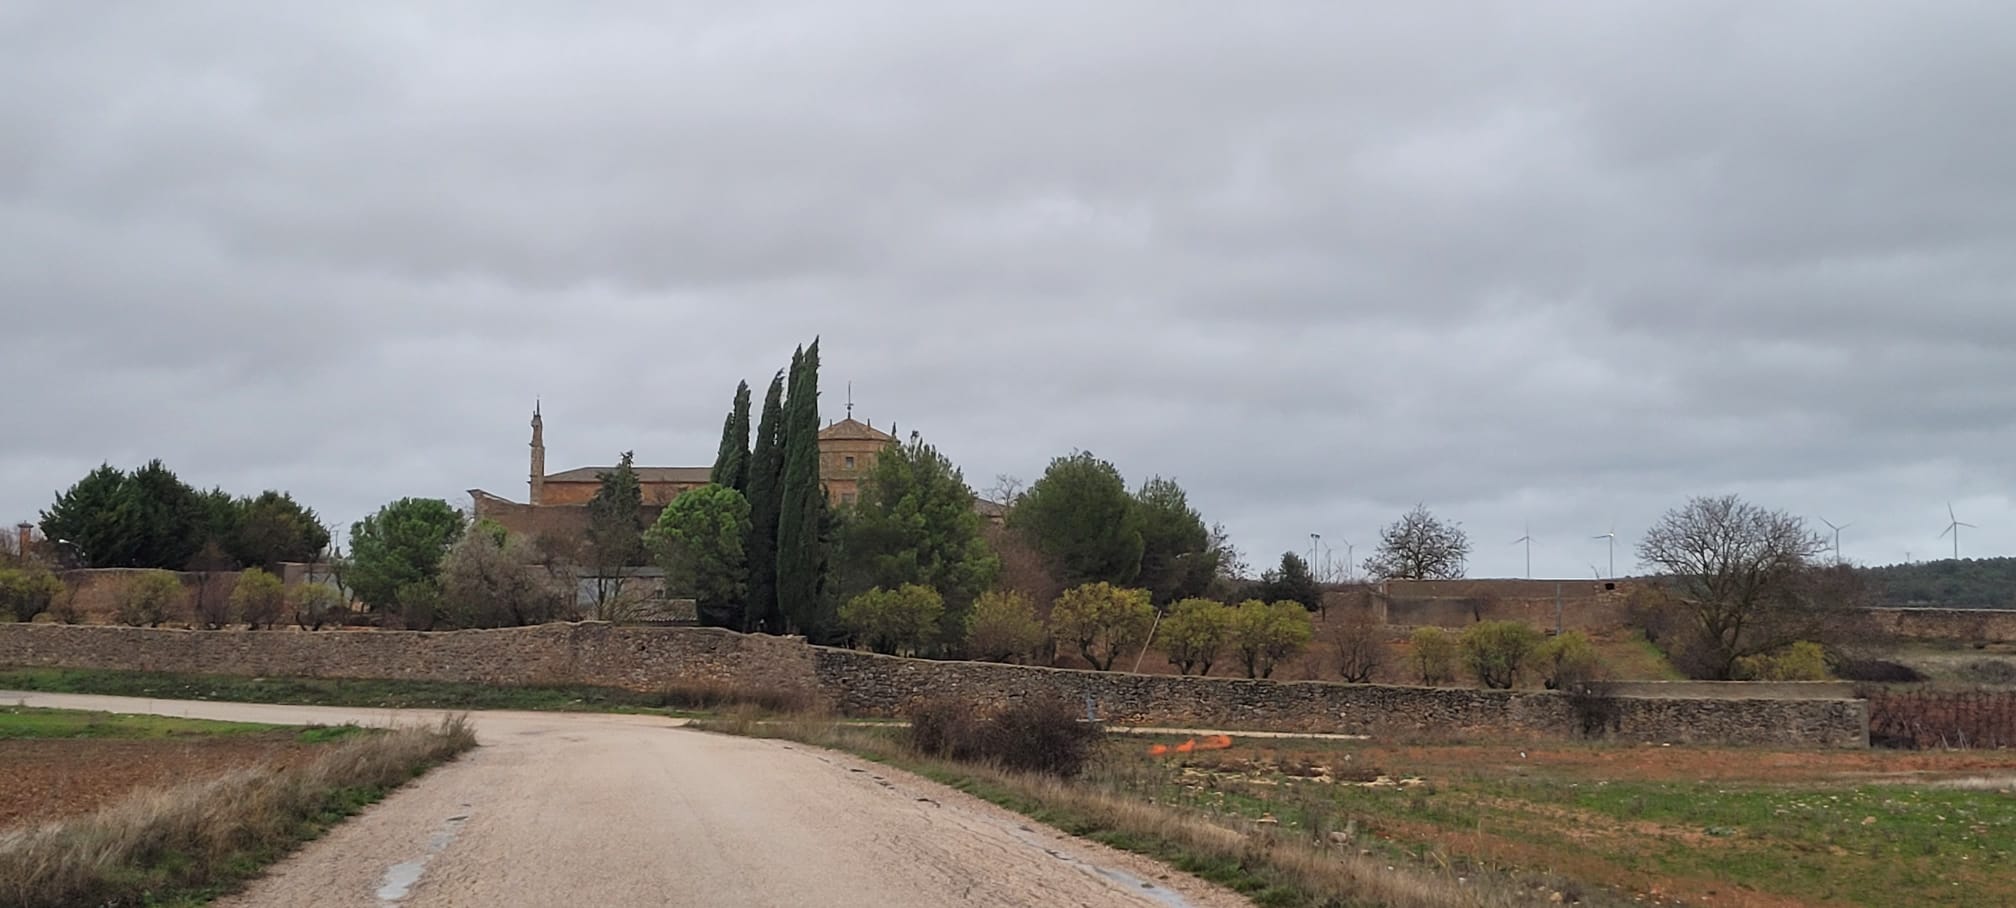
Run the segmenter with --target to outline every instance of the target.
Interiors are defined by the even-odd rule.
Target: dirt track
[[[838,754],[787,743],[712,735],[678,728],[675,720],[641,716],[496,712],[475,714],[482,748],[414,783],[285,861],[240,896],[217,903],[231,908],[439,906],[853,906],[934,908],[947,905],[1148,906],[1211,908],[1250,904],[1238,896],[1147,860],[1067,836],[929,781]],[[431,721],[438,713],[155,700],[7,692],[0,700],[46,706],[268,722],[389,724]]]

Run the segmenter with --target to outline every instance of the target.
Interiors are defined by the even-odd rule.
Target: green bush
[[[1819,643],[1799,641],[1769,653],[1743,657],[1737,661],[1735,674],[1738,680],[1767,681],[1821,681],[1829,679],[1825,650]]]
[[[229,597],[231,611],[246,623],[248,629],[270,628],[279,620],[285,609],[286,592],[281,580],[267,571],[256,567],[243,571]]]
[[[1517,684],[1520,672],[1544,640],[1541,632],[1519,621],[1489,621],[1472,625],[1463,632],[1460,643],[1463,659],[1481,684],[1488,688],[1509,689]]]
[[[1544,686],[1551,690],[1567,689],[1596,679],[1601,672],[1601,660],[1592,642],[1579,630],[1568,630],[1546,641],[1534,654],[1543,675]]]
[[[984,593],[978,597],[967,620],[965,639],[968,655],[979,660],[1002,662],[1019,662],[1037,653],[1046,641],[1046,633],[1035,613],[1033,602],[1026,594],[1015,591],[994,590]]]
[[[0,567],[0,611],[10,615],[17,621],[28,622],[49,608],[66,590],[65,585],[52,573],[39,565],[27,564],[19,567]]]
[[[937,632],[944,610],[943,600],[935,589],[917,584],[905,584],[893,591],[877,587],[854,597],[841,606],[838,615],[841,623],[858,641],[867,643],[874,651],[886,654],[911,653],[929,643]]]
[[[1460,648],[1456,637],[1440,627],[1422,627],[1415,630],[1410,638],[1413,662],[1424,685],[1437,685],[1448,682],[1455,676],[1455,662]]]
[[[136,627],[147,626],[158,626],[181,612],[186,595],[183,585],[175,574],[167,571],[150,569],[138,572],[127,579],[119,589],[115,605],[115,617],[123,624]]]

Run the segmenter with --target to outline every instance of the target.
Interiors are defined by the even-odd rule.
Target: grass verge
[[[0,904],[30,908],[69,906],[193,906],[240,885],[267,865],[430,768],[474,746],[474,731],[464,719],[455,716],[432,728],[409,728],[374,734],[342,736],[312,761],[279,770],[244,769],[159,791],[139,793],[95,813],[0,833]]]
[[[134,715],[75,710],[0,706],[0,740],[92,738],[149,739],[183,736],[203,736],[246,734],[280,730],[283,726],[267,724],[230,722],[146,715]]]
[[[1315,841],[1260,822],[1226,823],[1223,818],[1152,802],[1088,782],[1004,770],[996,766],[921,757],[903,743],[902,730],[847,725],[814,715],[766,716],[753,710],[739,710],[718,718],[697,720],[692,727],[715,732],[786,739],[842,751],[916,773],[1072,834],[1151,858],[1242,893],[1266,908],[1341,908],[1345,906],[1393,906],[1397,908],[1491,908],[1547,901],[1538,891],[1483,875],[1460,878],[1455,873],[1403,862],[1390,853],[1332,841]]]
[[[589,686],[520,687],[485,684],[388,680],[256,678],[112,670],[24,668],[0,670],[0,689],[157,698],[381,708],[428,708],[458,710],[513,709],[517,710],[642,712],[667,707],[667,695]]]
[[[813,706],[810,691],[745,685],[723,680],[674,682],[651,692],[585,685],[520,686],[472,683],[369,679],[258,678],[97,669],[0,668],[0,689],[153,698],[378,708],[424,708],[454,710],[507,710],[685,714],[747,704],[778,713],[810,710]]]

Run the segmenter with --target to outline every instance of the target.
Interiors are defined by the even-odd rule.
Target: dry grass
[[[84,905],[116,906],[163,903],[240,882],[288,850],[427,769],[475,745],[474,729],[458,716],[432,728],[410,728],[347,738],[307,763],[278,771],[245,769],[166,789],[142,792],[95,813],[0,834],[0,904],[30,908]]]
[[[1150,802],[1086,782],[1009,770],[993,764],[951,761],[918,754],[903,744],[900,730],[845,725],[823,715],[772,715],[744,708],[715,719],[693,723],[695,728],[733,734],[784,739],[843,751],[910,770],[1074,834],[1150,857],[1243,892],[1264,906],[1393,906],[1397,908],[1490,908],[1546,902],[1529,890],[1484,878],[1459,879],[1454,872],[1401,863],[1361,851],[1356,844],[1312,841],[1268,826]]]
[[[776,713],[798,713],[812,711],[816,705],[813,693],[807,689],[749,685],[725,680],[676,680],[658,689],[658,706],[669,708],[713,711],[728,707],[752,706]]]

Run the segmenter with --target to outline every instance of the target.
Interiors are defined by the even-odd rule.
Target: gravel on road
[[[794,743],[718,735],[682,728],[680,720],[640,715],[473,712],[481,747],[398,791],[278,864],[241,894],[218,902],[222,908],[321,906],[340,908],[719,906],[930,908],[941,906],[1158,906],[1162,908],[1226,908],[1251,904],[1237,894],[1141,857],[1072,837],[939,784],[850,756]],[[403,724],[437,721],[437,711],[334,708],[0,692],[0,702],[257,722]]]

